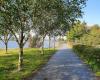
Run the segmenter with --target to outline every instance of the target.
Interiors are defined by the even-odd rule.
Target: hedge
[[[95,48],[90,46],[84,45],[75,45],[74,44],[73,49],[77,54],[79,56],[85,61],[85,63],[89,64],[89,65],[92,69],[94,71],[100,71],[100,48]]]

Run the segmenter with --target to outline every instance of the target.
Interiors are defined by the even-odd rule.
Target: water
[[[8,44],[8,48],[18,48],[18,45],[16,41],[9,41]],[[44,48],[48,48],[49,46],[48,40],[45,40],[44,43]],[[0,42],[0,48],[5,48],[5,46],[3,42],[1,40]],[[27,42],[24,47],[24,48],[28,48],[28,42]],[[51,47],[53,47],[53,42],[55,41],[51,40]]]

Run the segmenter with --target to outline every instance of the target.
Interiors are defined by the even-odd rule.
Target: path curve
[[[60,49],[60,50],[55,53],[54,55],[49,61],[46,65],[46,66],[41,69],[34,77],[32,80],[96,80],[94,75],[91,71],[77,56],[71,49],[66,48],[66,46],[64,43],[63,45]]]

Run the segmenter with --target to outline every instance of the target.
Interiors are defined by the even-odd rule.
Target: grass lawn
[[[19,72],[17,71],[18,57],[18,49],[10,49],[8,50],[8,54],[5,54],[5,50],[0,49],[0,80],[23,80],[21,79],[27,77],[33,73],[31,72],[37,71],[41,66],[47,62],[49,58],[53,55],[55,51],[52,49],[51,48],[49,52],[49,49],[44,49],[44,55],[42,55],[39,49],[24,49],[24,64],[23,71]]]
[[[100,76],[100,72],[99,70],[96,74],[96,76]]]

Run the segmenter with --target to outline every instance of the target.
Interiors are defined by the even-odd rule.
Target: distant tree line
[[[100,26],[99,25],[87,26],[87,25],[84,21],[83,23],[79,21],[77,21],[73,27],[74,28],[69,29],[71,30],[67,32],[67,39],[69,42],[73,42],[74,45],[74,43],[79,44],[91,46],[99,46],[100,44]]]

